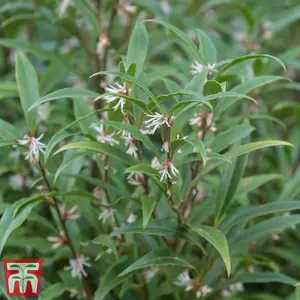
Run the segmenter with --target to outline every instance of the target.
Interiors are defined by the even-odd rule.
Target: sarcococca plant
[[[293,28],[299,5],[284,10],[285,16],[276,23],[281,0],[270,15],[272,21],[264,17],[266,1],[138,1],[45,1],[40,2],[8,2],[0,7],[2,59],[0,130],[0,214],[0,254],[6,258],[44,258],[40,299],[152,299],[300,299],[297,283],[299,276],[298,248],[299,235],[295,227],[300,223],[299,120],[299,103],[292,100],[299,85],[293,67],[298,65],[299,48],[287,49],[286,27]],[[1,279],[0,290],[5,298],[5,287]],[[22,41],[21,32],[28,34]]]

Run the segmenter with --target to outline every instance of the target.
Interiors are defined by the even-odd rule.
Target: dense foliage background
[[[37,1],[2,0],[0,4],[0,215],[0,258],[44,258],[41,299],[184,299],[212,299],[299,300],[300,292],[296,286],[300,278],[300,238],[297,225],[300,221],[300,104],[299,100],[300,38],[300,6],[298,0],[210,0],[41,0]],[[1,297],[6,298],[2,268],[0,286]]]

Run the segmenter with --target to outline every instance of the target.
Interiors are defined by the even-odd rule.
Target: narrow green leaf
[[[137,164],[130,167],[126,169],[125,173],[141,173],[149,175],[153,175],[154,176],[158,175],[158,171],[150,166],[150,165],[143,163],[139,164]]]
[[[62,283],[58,283],[51,285],[44,289],[41,293],[38,299],[41,300],[50,300],[55,299],[63,295],[65,292],[70,290],[71,288],[72,287],[68,287],[66,284]]]
[[[229,278],[231,271],[231,263],[228,244],[227,241],[226,236],[219,230],[209,226],[195,226],[190,224],[186,224],[191,230],[199,235],[209,242],[218,251],[222,258],[226,267],[227,273]]]
[[[64,169],[73,162],[82,157],[82,156],[91,155],[91,152],[87,151],[82,151],[84,152],[78,152],[73,154],[69,157],[65,158],[64,160],[57,170],[54,177],[54,184],[55,184],[59,176]]]
[[[5,81],[1,81],[0,84],[0,100],[9,97],[14,97],[18,96],[18,91],[17,86],[15,82]]]
[[[293,176],[288,182],[285,186],[277,201],[285,201],[285,199],[293,199],[297,198],[300,193],[300,169],[298,169],[294,174]]]
[[[151,197],[143,196],[142,199],[142,204],[143,222],[143,229],[145,230],[149,221],[154,210],[156,205],[156,201],[155,198]]]
[[[107,247],[109,249],[111,249],[117,260],[118,258],[119,260],[119,254],[116,248],[116,246],[113,240],[107,235],[100,235],[91,241],[92,244],[101,245]]]
[[[197,29],[197,32],[199,40],[199,45],[200,43],[199,49],[201,58],[203,63],[206,65],[209,63],[212,64],[216,62],[216,59],[217,51],[211,39],[210,38],[203,30]]]
[[[183,268],[195,269],[195,267],[193,266],[185,260],[179,257],[175,256],[171,250],[169,249],[158,249],[147,254],[136,261],[123,271],[119,276],[124,276],[133,272],[137,270],[147,268],[159,266],[179,266]]]
[[[250,135],[255,129],[254,127],[250,126],[247,124],[240,124],[242,125],[238,125],[234,126],[226,131],[224,131],[216,135],[212,141],[211,145],[210,146],[213,150],[215,152],[219,152],[225,149],[229,146],[233,144]]]
[[[23,223],[28,217],[31,211],[36,204],[36,202],[35,202],[30,205],[26,206],[25,210],[24,208],[14,219],[13,216],[16,208],[20,203],[21,200],[16,202],[12,205],[7,208],[1,218],[0,225],[0,256],[7,240],[12,232],[23,224]]]
[[[204,168],[206,166],[207,158],[206,150],[204,145],[202,141],[199,139],[190,137],[185,140],[185,141],[190,144],[194,146],[196,148],[197,152],[199,152],[203,161]]]
[[[99,96],[100,95],[92,91],[83,89],[75,88],[64,88],[51,93],[41,98],[35,100],[35,101],[28,109],[28,111],[32,110],[32,109],[41,104],[47,102],[52,101],[57,99],[68,98],[88,97],[95,98]]]
[[[78,142],[74,142],[66,145],[61,148],[54,153],[54,155],[55,155],[63,151],[70,149],[85,149],[94,151],[102,153],[116,158],[124,162],[125,165],[129,165],[133,163],[134,161],[132,157],[133,156],[128,155],[122,151],[120,149],[110,145],[92,141],[80,141]]]
[[[231,92],[235,92],[247,94],[252,91],[252,90],[277,81],[282,80],[288,80],[287,78],[279,76],[258,76],[241,84],[231,89]],[[225,101],[219,101],[216,107],[215,108],[214,115],[217,119],[220,115],[220,114],[237,102],[242,97],[232,97],[234,98],[230,98]]]
[[[153,20],[145,20],[145,22],[151,22],[156,23],[162,25],[167,28],[174,32],[186,45],[195,58],[199,59],[200,63],[201,61],[202,63],[200,55],[197,49],[197,48],[190,38],[182,31],[174,26],[161,20],[157,20],[151,19]]]
[[[33,136],[36,127],[37,119],[37,110],[35,110],[28,112],[29,107],[39,98],[39,92],[37,75],[33,65],[31,63],[24,55],[18,54],[16,57],[16,77],[20,98],[22,107],[28,127],[30,131]]]
[[[85,20],[89,25],[92,30],[93,28],[93,32],[96,37],[99,33],[99,23],[97,19],[96,15],[93,11],[93,8],[92,8],[87,0],[73,0],[75,6],[81,14]]]
[[[199,235],[194,233],[185,226],[180,226],[174,223],[168,219],[161,220],[154,220],[156,221],[151,220],[148,224],[146,230],[144,230],[142,224],[138,222],[133,223],[114,230],[110,235],[114,236],[127,233],[138,233],[143,234],[160,236],[171,237],[187,241],[188,242],[193,245],[197,245],[206,255],[206,253],[204,249],[199,240]]]
[[[226,71],[230,68],[238,64],[247,60],[255,59],[260,58],[267,58],[272,59],[279,63],[283,68],[285,71],[285,66],[283,62],[279,59],[271,55],[265,54],[255,54],[251,55],[247,55],[240,57],[236,58],[232,60],[218,71],[216,78],[217,78]]]
[[[127,259],[122,259],[122,260],[114,264],[106,271],[104,276],[101,278],[99,286],[95,293],[95,295],[94,299],[97,300],[103,300],[110,291],[115,287],[122,283],[129,275],[130,274],[128,274],[124,276],[120,276],[120,274],[125,267],[126,269],[131,262]]]
[[[47,146],[44,159],[44,163],[47,164],[49,157],[52,151],[55,147],[58,144],[63,140],[76,134],[68,132],[63,129],[54,134],[51,138]]]
[[[246,177],[243,178],[240,183],[235,197],[239,197],[244,194],[254,191],[259,187],[267,183],[276,179],[280,179],[283,180],[285,176],[278,174],[261,174],[263,175],[258,175]],[[287,199],[289,198],[284,198]]]
[[[287,200],[284,202],[278,202],[265,204],[263,205],[242,207],[238,209],[230,216],[224,222],[221,227],[223,230],[228,231],[232,227],[239,223],[247,221],[252,218],[256,217],[263,216],[270,214],[283,212],[287,211],[300,210],[300,201]]]
[[[232,245],[236,249],[240,247],[241,245],[249,243],[253,241],[259,241],[264,238],[273,233],[277,233],[300,223],[300,215],[293,215],[289,216],[284,216],[276,217],[260,222],[248,229],[243,231],[242,236],[240,236],[235,240],[233,241]]]
[[[127,67],[134,63],[136,64],[136,74],[135,72],[136,77],[138,77],[142,71],[145,59],[146,59],[149,41],[148,38],[148,34],[145,26],[141,23],[137,22],[131,36],[127,55]]]

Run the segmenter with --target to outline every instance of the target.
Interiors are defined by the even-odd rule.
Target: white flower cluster
[[[188,271],[184,271],[183,273],[179,274],[179,275],[174,283],[174,284],[178,286],[185,287],[185,291],[187,292],[192,291],[195,293],[197,299],[198,298],[205,297],[213,291],[211,288],[206,285],[201,285],[199,281],[191,278]]]
[[[170,160],[167,160],[161,165],[157,157],[154,157],[151,163],[151,167],[157,169],[159,169],[160,179],[160,181],[162,181],[166,179],[174,180],[178,175],[179,173],[179,171],[173,164]]]
[[[44,148],[45,150],[46,146],[46,145],[39,141],[42,139],[43,135],[43,134],[37,138],[30,136],[26,134],[23,139],[17,139],[17,143],[21,145],[28,145],[29,147],[29,151],[25,154],[27,154],[25,158],[25,159],[30,161],[32,163],[37,163],[39,160],[40,156],[40,152],[44,154],[45,154]]]
[[[74,259],[70,259],[69,262],[69,266],[68,266],[63,269],[71,271],[72,278],[73,277],[77,277],[81,279],[82,277],[86,277],[87,276],[87,272],[85,271],[84,267],[91,267],[91,264],[87,261],[89,261],[89,258],[85,257],[82,255],[79,256]]]
[[[208,75],[212,75],[213,73],[217,71],[215,63],[211,64],[209,62],[207,66],[202,65],[200,62],[196,61],[191,65],[191,69],[190,73],[193,75],[196,75],[201,74],[206,68],[208,71]]]

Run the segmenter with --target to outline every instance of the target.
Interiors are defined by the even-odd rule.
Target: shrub
[[[42,292],[40,299],[68,298],[89,299],[298,299],[296,294],[299,234],[295,228],[300,221],[299,126],[299,103],[295,102],[300,85],[289,78],[297,80],[300,50],[295,44],[300,5],[272,1],[272,10],[268,1],[172,1],[137,1],[131,4],[125,1],[44,1],[39,2],[5,2],[0,9],[2,23],[0,43],[2,50],[0,93],[2,108],[0,115],[1,198],[0,251],[3,257],[44,258]]]

